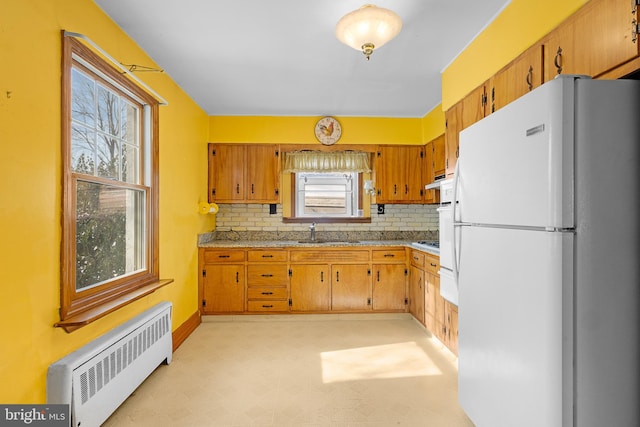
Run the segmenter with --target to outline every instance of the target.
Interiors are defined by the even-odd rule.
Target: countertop
[[[343,247],[367,247],[378,246],[382,247],[397,246],[409,247],[415,249],[438,256],[440,251],[436,248],[427,248],[423,246],[418,247],[409,241],[401,240],[380,240],[344,241],[327,241],[309,242],[301,243],[298,241],[251,240],[214,240],[208,242],[199,244],[199,248],[309,248],[320,247],[324,248]]]

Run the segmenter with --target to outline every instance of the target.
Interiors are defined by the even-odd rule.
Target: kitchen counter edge
[[[296,241],[212,241],[205,243],[199,243],[198,248],[240,248],[244,249],[259,248],[319,248],[360,247],[377,247],[404,246],[434,255],[439,257],[439,250],[414,246],[410,241],[385,240],[387,241],[367,241],[349,242],[351,241],[336,242],[301,243]]]

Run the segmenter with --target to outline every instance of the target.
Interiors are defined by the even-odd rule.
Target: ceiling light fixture
[[[399,33],[402,27],[402,20],[396,13],[388,9],[382,8],[369,4],[367,4],[356,10],[349,13],[340,19],[336,26],[336,36],[340,41],[353,48],[362,51],[368,60],[375,49],[379,48],[392,39]]]

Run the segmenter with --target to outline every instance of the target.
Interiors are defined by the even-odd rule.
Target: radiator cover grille
[[[154,307],[51,365],[48,372],[47,383],[47,402],[52,403],[66,403],[71,405],[72,426],[99,425],[105,421],[111,414],[140,384],[162,362],[170,363],[172,348],[171,325],[171,304],[165,302]]]

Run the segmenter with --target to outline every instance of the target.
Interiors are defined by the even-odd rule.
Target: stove
[[[435,241],[421,240],[422,241],[413,242],[412,245],[420,249],[426,249],[432,251],[439,252],[439,241]]]

